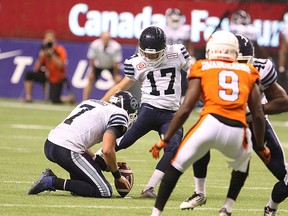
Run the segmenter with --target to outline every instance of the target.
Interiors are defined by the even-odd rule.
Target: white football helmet
[[[237,57],[239,53],[239,44],[236,36],[232,33],[227,31],[224,31],[220,30],[222,31],[217,31],[211,35],[207,42],[206,47],[206,58],[210,60],[215,60],[236,61]]]
[[[175,29],[179,28],[179,27],[185,23],[185,17],[182,13],[178,8],[168,8],[166,11],[165,16],[166,14],[167,25],[172,28]]]

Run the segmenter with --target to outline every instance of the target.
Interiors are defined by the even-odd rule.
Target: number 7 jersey
[[[133,80],[138,80],[141,85],[141,103],[146,103],[158,108],[162,109],[171,110],[175,111],[179,109],[181,96],[181,70],[187,71],[192,63],[191,57],[185,47],[181,44],[174,44],[172,45],[167,45],[165,52],[166,53],[163,62],[159,66],[155,67],[146,62],[140,54],[136,54],[125,60],[124,65],[124,72],[126,77]]]
[[[259,71],[250,64],[231,62],[204,60],[199,60],[191,68],[187,79],[197,78],[201,78],[202,94],[204,105],[201,115],[205,115],[211,113],[217,114],[224,117],[242,122],[243,124],[247,126],[246,119],[246,107],[250,93],[253,88],[254,83],[259,79]]]
[[[57,145],[61,146],[72,151],[79,153],[84,153],[88,149],[94,145],[101,142],[103,139],[103,135],[109,127],[116,127],[123,126],[123,132],[125,132],[128,126],[128,116],[127,112],[123,109],[116,106],[110,103],[98,100],[90,99],[85,101],[84,101],[74,108],[64,121],[63,121],[55,128],[51,130],[48,136],[48,140],[52,142]]]

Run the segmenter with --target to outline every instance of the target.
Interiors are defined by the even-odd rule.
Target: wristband
[[[168,144],[169,140],[168,140],[164,138],[164,134],[161,134],[160,137],[162,140],[163,141],[167,144]]]
[[[117,179],[121,178],[121,174],[119,170],[119,168],[117,171],[113,172],[111,172],[114,178]]]

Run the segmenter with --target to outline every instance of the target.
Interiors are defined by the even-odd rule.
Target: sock
[[[226,198],[226,199],[224,203],[223,207],[227,209],[226,210],[230,213],[232,212],[232,209],[235,202],[234,200],[230,198]]]
[[[151,216],[160,216],[162,212],[163,211],[158,210],[157,208],[153,207]]]
[[[206,197],[206,178],[200,178],[194,177],[194,181],[195,187],[194,191],[198,194],[200,193],[205,195]]]
[[[103,157],[103,155],[102,148],[100,148],[96,153],[95,155],[99,155],[99,156]]]
[[[162,179],[164,175],[165,174],[161,171],[156,169],[155,170],[148,183],[144,189],[144,190],[148,190],[151,187],[155,188],[157,185]]]
[[[54,178],[52,182],[53,183],[53,187],[58,190],[65,190],[64,187],[64,181],[66,185],[66,181],[64,179],[58,178]]]
[[[237,198],[247,178],[249,171],[249,165],[248,168],[246,172],[242,172],[233,170],[231,174],[231,178],[229,187],[227,195],[227,198],[232,198],[235,202]]]
[[[170,166],[165,173],[165,174],[161,182],[156,200],[154,207],[161,211],[163,211],[164,207],[176,185],[182,173],[171,165]]]
[[[274,185],[272,192],[271,197],[274,202],[279,204],[280,203],[285,200],[288,196],[288,186],[286,185],[285,184],[283,180],[278,182]]]
[[[273,209],[277,210],[278,208],[279,203],[275,203],[272,199],[272,198],[271,196],[266,206],[268,206],[272,209]]]

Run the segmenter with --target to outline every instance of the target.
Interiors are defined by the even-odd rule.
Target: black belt
[[[216,118],[216,119],[222,123],[227,125],[230,126],[235,127],[244,128],[245,126],[242,122],[235,120],[224,117],[217,114],[212,113],[211,115]]]

